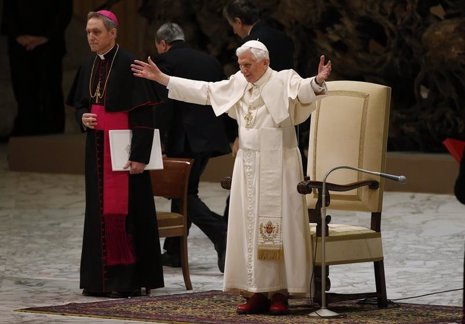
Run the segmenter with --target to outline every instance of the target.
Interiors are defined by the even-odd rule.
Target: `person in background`
[[[156,119],[156,128],[161,129],[165,152],[168,157],[194,158],[189,180],[187,209],[189,226],[193,223],[199,227],[213,243],[218,255],[218,266],[220,271],[224,272],[224,261],[226,245],[226,235],[227,227],[223,217],[210,210],[208,206],[199,198],[199,184],[200,178],[210,158],[230,153],[230,149],[224,126],[220,118],[216,118],[211,107],[199,105],[168,99],[166,88],[156,84],[157,89],[164,102],[155,109]],[[170,22],[164,24],[156,31],[155,44],[158,53],[155,62],[163,72],[175,76],[211,82],[219,81],[224,78],[223,68],[217,60],[212,56],[188,46],[185,41],[184,33],[179,25]],[[180,267],[179,238],[166,238],[164,244],[163,265]],[[178,203],[173,201],[173,210],[179,209]]]
[[[130,65],[134,57],[116,43],[118,20],[113,12],[106,10],[96,12],[89,12],[87,19],[86,32],[90,49],[94,54],[83,63],[78,71],[68,97],[67,103],[74,108],[80,125],[87,134],[86,141],[85,174],[86,204],[80,275],[80,285],[85,296],[104,296],[114,298],[123,298],[141,295],[143,286],[147,295],[151,289],[164,286],[160,244],[154,202],[149,173],[144,169],[150,158],[153,136],[153,106],[160,101],[149,83],[133,76],[130,72]],[[131,147],[129,160],[124,167],[128,171],[112,171],[109,144],[109,129],[132,129]]]
[[[62,87],[62,61],[66,52],[65,41],[65,31],[72,17],[73,4],[72,0],[4,0],[2,27],[2,34],[7,36],[9,60],[12,86],[17,105],[17,112],[11,136],[26,136],[57,133],[63,133],[65,128],[65,120],[64,97]]]
[[[261,14],[260,10],[257,6],[255,1],[247,0],[231,0],[223,9],[223,15],[226,19],[231,27],[234,33],[241,38],[242,43],[252,40],[257,40],[263,43],[269,49],[270,63],[270,67],[277,71],[294,68],[294,45],[292,39],[282,31],[271,26],[261,19]]]
[[[258,41],[250,40],[236,50],[240,71],[225,80],[217,82],[205,82],[170,76],[162,72],[150,58],[145,62],[136,60],[131,68],[135,76],[156,81],[168,88],[170,98],[203,105],[211,105],[216,116],[227,113],[237,121],[239,129],[239,148],[235,159],[231,187],[230,216],[228,226],[224,280],[224,291],[240,291],[247,301],[236,308],[238,314],[269,313],[277,315],[289,313],[288,294],[301,294],[310,295],[310,275],[312,267],[311,242],[305,198],[297,192],[296,186],[304,177],[294,126],[307,119],[318,96],[326,92],[325,82],[331,73],[331,62],[325,63],[325,57],[321,56],[316,77],[303,79],[293,70],[274,71],[269,66],[269,55],[266,46]]]

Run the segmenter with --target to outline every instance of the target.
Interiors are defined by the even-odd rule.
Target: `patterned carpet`
[[[59,315],[142,321],[164,323],[290,323],[323,323],[320,318],[309,317],[308,314],[318,309],[318,307],[310,306],[307,299],[290,299],[290,306],[291,313],[286,316],[254,315],[237,315],[234,308],[243,301],[241,297],[217,291],[204,292],[162,296],[132,298],[85,303],[72,303],[64,305],[26,308],[17,311]],[[462,307],[409,304],[401,303],[392,305],[386,309],[379,309],[374,305],[351,302],[344,302],[330,305],[331,310],[342,315],[342,318],[324,320],[324,323],[362,323],[366,324],[383,323],[397,323],[401,324],[412,323],[462,323]]]

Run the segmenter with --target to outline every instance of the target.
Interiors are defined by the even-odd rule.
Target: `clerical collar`
[[[260,87],[267,83],[270,78],[272,73],[272,69],[268,67],[264,74],[254,83],[253,84],[252,82],[253,86]]]
[[[115,50],[116,52],[117,45],[115,44],[110,50],[103,54],[97,54],[101,60],[105,60],[111,58],[114,54]]]

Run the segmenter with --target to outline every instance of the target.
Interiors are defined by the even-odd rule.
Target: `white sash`
[[[283,148],[291,148],[296,147],[295,131],[293,127],[279,128],[241,129],[239,142],[241,149],[259,151],[260,152],[259,171],[259,187],[257,200],[258,226],[258,259],[270,259],[277,260],[281,259],[283,255],[282,238],[282,201],[283,197],[282,188],[283,160]]]

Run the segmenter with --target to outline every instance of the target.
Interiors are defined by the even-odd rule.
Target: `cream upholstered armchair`
[[[321,198],[322,182],[328,171],[339,166],[346,166],[379,172],[384,172],[388,132],[388,125],[390,106],[390,87],[366,82],[348,81],[327,81],[328,91],[327,96],[317,102],[317,108],[311,115],[310,137],[306,180],[298,185],[299,192],[306,195],[309,212],[313,243],[315,250],[315,286],[317,290],[315,294],[317,301],[322,292],[318,291],[321,269]],[[326,205],[328,211],[335,210],[358,211],[367,213],[367,226],[350,225],[347,219],[342,220],[342,224],[331,223],[331,216],[325,217],[327,222],[325,241],[325,266],[364,262],[373,262],[376,292],[347,294],[335,294],[329,291],[330,283],[329,277],[325,282],[328,302],[344,299],[354,299],[376,297],[379,307],[387,307],[387,301],[381,232],[381,218],[384,182],[383,178],[346,169],[340,169],[328,175],[326,185]],[[343,216],[338,211],[338,217]]]

